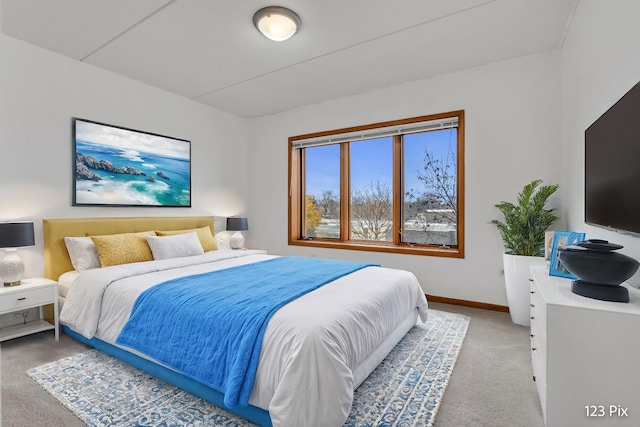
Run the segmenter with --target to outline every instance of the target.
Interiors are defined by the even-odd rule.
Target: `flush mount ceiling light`
[[[259,10],[253,15],[253,21],[256,28],[266,37],[275,41],[283,41],[288,39],[294,35],[301,28],[301,19],[296,13],[283,7],[270,6]]]

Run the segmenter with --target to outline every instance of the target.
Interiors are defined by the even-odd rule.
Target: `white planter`
[[[530,326],[530,286],[529,282],[530,276],[530,266],[537,265],[545,266],[544,257],[522,256],[504,253],[503,257],[506,292],[511,318],[514,323],[525,326]]]

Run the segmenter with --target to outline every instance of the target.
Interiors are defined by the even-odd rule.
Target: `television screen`
[[[73,169],[74,175],[73,206],[146,206],[191,207],[191,176],[190,141],[170,137],[77,118],[73,118]]]
[[[640,235],[640,83],[638,83],[588,128],[585,132],[585,222],[589,224]]]

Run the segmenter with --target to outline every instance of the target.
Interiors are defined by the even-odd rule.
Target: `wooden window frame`
[[[298,246],[420,255],[459,258],[464,258],[464,168],[464,109],[449,112],[358,126],[295,136],[288,138],[289,189],[288,202],[288,245]],[[393,242],[353,240],[349,239],[350,227],[344,224],[345,219],[349,219],[349,203],[344,202],[349,199],[350,189],[349,158],[349,143],[340,143],[341,160],[340,161],[341,186],[340,207],[341,217],[340,239],[307,238],[303,237],[305,196],[302,191],[305,187],[304,178],[304,148],[293,148],[293,143],[300,140],[408,124],[454,117],[458,118],[456,147],[457,165],[456,173],[457,197],[457,246],[447,247],[435,245],[406,243],[402,242],[399,228],[393,235]],[[402,223],[404,203],[402,161],[403,157],[401,137],[397,135],[393,137],[393,225]]]

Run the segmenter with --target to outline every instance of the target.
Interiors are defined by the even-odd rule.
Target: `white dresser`
[[[605,302],[576,295],[571,292],[571,280],[549,276],[547,267],[531,267],[531,350],[534,379],[539,393],[546,425],[550,427],[593,426],[640,426],[640,291],[630,286],[630,303]]]

